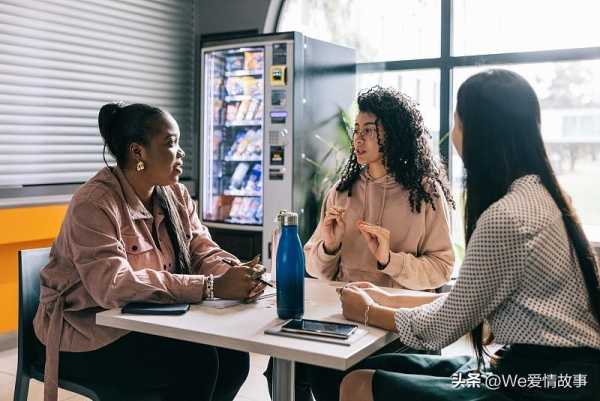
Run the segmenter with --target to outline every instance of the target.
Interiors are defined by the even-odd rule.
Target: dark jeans
[[[249,370],[249,355],[246,353],[150,335],[132,332],[112,343],[95,351],[83,352],[61,352],[59,359],[59,374],[61,378],[84,382],[93,382],[116,390],[118,398],[107,397],[121,401],[127,399],[140,399],[140,394],[159,395],[161,400],[192,401],[209,400],[220,401],[232,401],[247,377]],[[45,356],[45,348],[39,342],[36,353],[40,368],[44,366]]]
[[[295,401],[311,401],[313,398],[318,401],[337,401],[339,398],[339,388],[343,378],[346,374],[355,369],[360,368],[360,363],[347,371],[343,371],[306,364],[300,363],[295,363]],[[384,347],[373,355],[377,355],[386,353],[415,352],[419,352],[408,347],[396,340]],[[272,376],[273,362],[270,358],[268,366],[264,374],[267,379],[271,396],[272,386]]]

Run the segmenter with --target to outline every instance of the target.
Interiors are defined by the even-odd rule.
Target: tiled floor
[[[251,354],[251,368],[249,376],[236,398],[236,401],[270,401],[266,380],[262,374],[268,362],[268,357],[256,354]],[[0,401],[12,401],[14,388],[15,376],[17,361],[17,348],[0,351]],[[443,350],[443,355],[460,355],[470,352],[468,344],[464,338],[449,346]],[[43,388],[42,383],[32,380],[30,385],[28,401],[42,401],[43,397]],[[59,390],[59,401],[83,401],[88,399],[66,391]]]

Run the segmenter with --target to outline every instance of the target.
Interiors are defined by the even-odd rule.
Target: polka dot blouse
[[[529,175],[517,179],[504,197],[489,207],[480,217],[467,248],[464,262],[452,291],[433,302],[416,308],[400,308],[394,316],[400,339],[406,344],[415,348],[437,350],[450,344],[485,320],[489,322],[496,342],[500,344],[532,344],[562,347],[588,347],[600,349],[600,326],[593,316],[579,265],[569,241],[559,210],[537,176]]]

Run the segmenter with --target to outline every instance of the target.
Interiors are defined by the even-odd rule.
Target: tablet
[[[292,319],[282,326],[281,330],[287,332],[299,333],[311,335],[330,337],[347,339],[350,335],[354,333],[358,326],[354,324],[341,323],[304,319]]]
[[[180,315],[188,311],[191,305],[187,304],[163,304],[140,302],[131,302],[122,307],[121,313],[126,314],[153,315]]]

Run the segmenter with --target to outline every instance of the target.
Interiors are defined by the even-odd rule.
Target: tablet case
[[[131,302],[122,307],[122,314],[154,315],[179,315],[183,314],[189,310],[190,306],[189,304],[162,304],[139,302]]]

